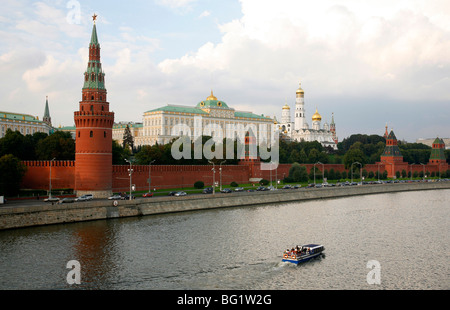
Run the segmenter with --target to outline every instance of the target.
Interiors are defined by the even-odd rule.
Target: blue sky
[[[3,0],[0,15],[0,110],[36,115],[42,118],[46,96],[48,95],[53,125],[73,126],[73,112],[78,108],[87,60],[93,13],[98,15],[97,28],[102,51],[102,60],[111,108],[116,114],[116,121],[142,121],[143,112],[168,104],[195,105],[206,98],[212,88],[217,97],[237,109],[281,118],[281,107],[287,102],[294,111],[295,93],[301,80],[304,91],[308,123],[317,106],[324,122],[330,122],[333,111],[340,140],[354,133],[382,134],[386,124],[395,131],[398,138],[414,141],[418,138],[450,137],[450,17],[450,4],[446,1],[328,0],[316,1],[294,0],[172,0],[88,1],[84,0],[22,1]]]

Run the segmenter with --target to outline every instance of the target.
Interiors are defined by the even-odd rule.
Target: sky
[[[73,112],[78,109],[88,57],[88,48],[93,25],[92,15],[97,14],[97,28],[110,110],[114,111],[116,122],[142,122],[143,113],[169,104],[192,106],[209,97],[212,88],[215,96],[236,110],[249,111],[281,119],[281,108],[286,103],[290,104],[292,115],[295,108],[295,94],[300,82],[305,94],[306,117],[309,124],[317,107],[323,122],[330,123],[333,112],[339,141],[353,134],[383,134],[386,125],[395,132],[398,139],[414,142],[419,138],[450,138],[450,2],[446,0],[317,0],[130,0],[126,1],[104,0],[62,0],[22,1],[3,0],[0,15],[0,111],[30,114],[42,119],[47,95],[53,126],[74,126]]]

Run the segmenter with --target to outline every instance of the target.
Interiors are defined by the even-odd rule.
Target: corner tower
[[[93,194],[95,198],[103,198],[112,195],[112,129],[114,121],[114,113],[109,111],[109,104],[107,101],[107,92],[105,86],[105,75],[102,70],[102,66],[100,60],[100,45],[98,41],[97,32],[95,22],[97,16],[93,15],[94,22],[91,39],[89,46],[89,60],[86,72],[84,74],[84,85],[82,91],[82,100],[79,104],[79,110],[74,113],[74,117],[76,128],[75,180],[75,190],[78,195],[89,194]]]

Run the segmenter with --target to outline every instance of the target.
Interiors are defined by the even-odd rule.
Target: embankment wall
[[[199,210],[205,210],[218,208],[239,207],[302,201],[314,199],[328,199],[344,197],[408,191],[429,190],[450,189],[450,182],[430,182],[426,183],[407,183],[325,188],[315,189],[281,190],[276,191],[207,195],[196,195],[181,197],[168,197],[144,199],[139,199],[131,201],[119,201],[116,207],[111,200],[102,200],[59,205],[0,207],[0,230],[43,225],[79,222],[81,221],[100,220],[125,217],[141,216]]]

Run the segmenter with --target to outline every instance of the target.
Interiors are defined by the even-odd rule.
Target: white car
[[[85,194],[87,195],[83,195],[75,199],[75,201],[86,201],[93,200],[93,195],[91,194]]]
[[[175,196],[185,196],[188,194],[186,192],[182,191],[175,193]]]
[[[125,199],[120,195],[114,195],[108,198],[110,200],[120,200]]]

